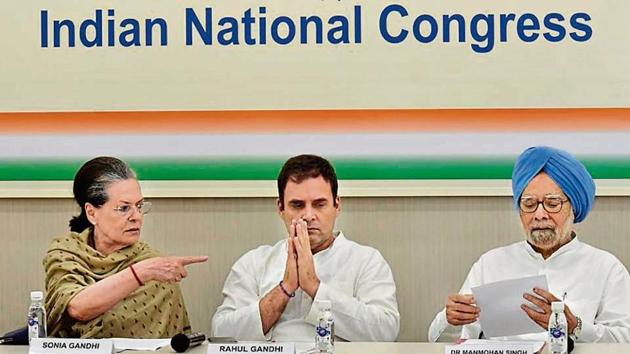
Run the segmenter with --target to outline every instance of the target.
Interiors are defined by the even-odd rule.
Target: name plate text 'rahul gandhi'
[[[113,351],[113,341],[108,339],[71,339],[49,338],[35,338],[30,341],[29,352],[31,354],[111,354]]]
[[[295,343],[269,343],[263,342],[259,343],[251,342],[249,343],[212,343],[208,344],[208,354],[242,353],[258,353],[291,354],[295,353]]]

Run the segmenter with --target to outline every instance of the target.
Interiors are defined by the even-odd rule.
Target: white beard
[[[555,229],[541,229],[539,230],[535,230],[530,233],[530,238],[533,243],[538,246],[551,245],[555,243],[557,238],[557,234]]]

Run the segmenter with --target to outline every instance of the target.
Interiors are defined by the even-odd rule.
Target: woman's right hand
[[[479,318],[480,309],[475,306],[475,300],[472,294],[468,294],[464,295],[460,294],[452,294],[448,296],[446,303],[446,317],[449,324],[454,325],[466,325],[474,322]]]
[[[143,283],[153,280],[156,280],[162,282],[179,282],[188,275],[185,266],[195,263],[202,263],[208,261],[208,256],[169,256],[165,257],[155,257],[144,260],[134,265],[134,269]]]

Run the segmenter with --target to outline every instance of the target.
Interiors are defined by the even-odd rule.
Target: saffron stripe
[[[630,130],[630,108],[568,108],[542,109],[394,109],[372,110],[303,110],[173,111],[65,112],[36,112],[0,113],[0,134],[106,134],[155,133],[177,134],[186,133],[241,133],[340,132],[536,132],[615,131]]]

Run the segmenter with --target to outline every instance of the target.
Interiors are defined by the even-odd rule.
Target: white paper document
[[[156,351],[163,347],[170,346],[170,338],[158,339],[143,339],[121,338],[112,338],[113,341],[114,351],[118,353],[127,350],[150,351]]]
[[[536,276],[502,281],[488,284],[477,287],[471,289],[476,301],[476,305],[481,309],[479,321],[485,337],[500,337],[540,332],[545,331],[541,327],[532,320],[527,315],[521,308],[521,304],[526,304],[535,307],[532,303],[523,298],[523,293],[529,293],[537,297],[533,292],[534,287],[548,290],[547,280],[545,275]]]

